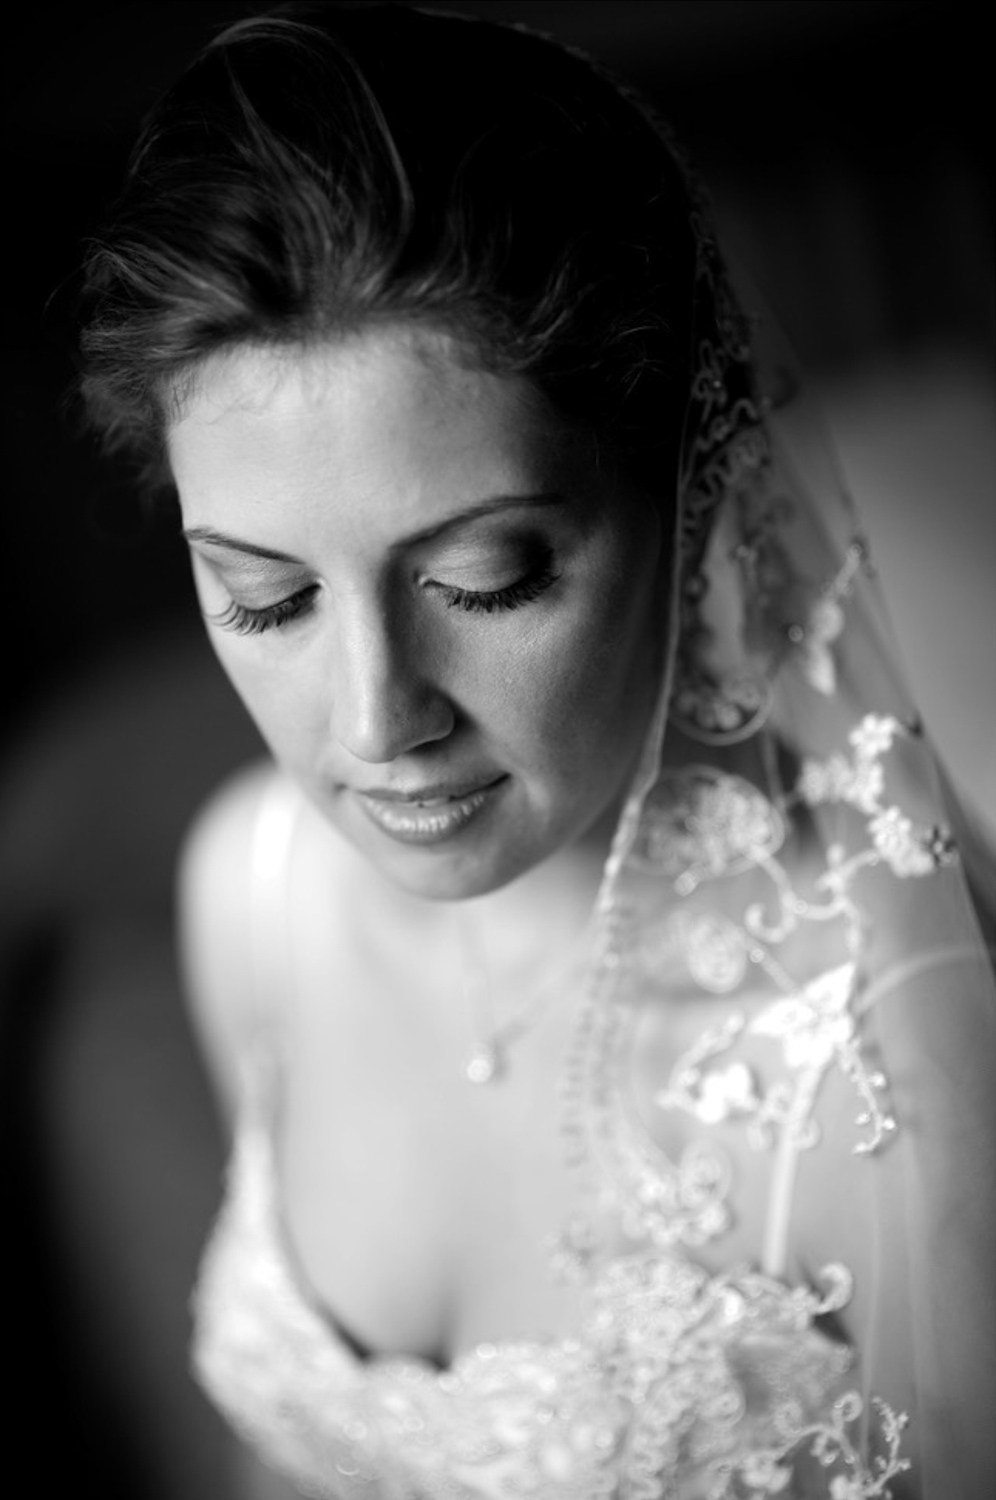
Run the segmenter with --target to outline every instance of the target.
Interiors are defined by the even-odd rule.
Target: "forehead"
[[[177,397],[166,444],[185,511],[237,507],[242,511],[273,501],[328,508],[330,497],[362,503],[371,512],[389,496],[406,521],[423,520],[435,504],[522,484],[543,485],[577,466],[583,443],[568,436],[528,379],[493,374],[473,365],[461,345],[442,334],[391,326],[368,331],[338,342],[295,348],[241,347],[206,360]]]
[[[505,436],[541,430],[545,440],[562,434],[563,425],[526,377],[490,373],[473,360],[466,347],[447,334],[390,325],[329,342],[287,346],[239,346],[208,357],[168,394],[167,439],[170,451],[209,441],[220,425],[230,432],[251,430],[315,439],[325,430],[330,441],[374,423],[382,435],[393,435],[410,423],[428,440],[445,434],[489,430]]]

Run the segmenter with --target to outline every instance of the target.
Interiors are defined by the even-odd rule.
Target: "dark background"
[[[2,555],[4,771],[0,781],[0,976],[4,984],[2,1146],[13,1372],[33,1495],[100,1495],[102,1500],[230,1500],[221,1429],[186,1377],[186,1297],[219,1182],[221,1139],[183,1016],[170,943],[171,869],[182,826],[215,780],[258,748],[198,633],[175,516],[143,508],[126,474],[102,462],[72,414],[71,283],[84,239],[99,228],[142,112],[214,28],[260,5],[82,3],[23,7],[4,21],[5,248]],[[722,223],[822,390],[898,586],[894,609],[910,666],[968,791],[981,807],[993,782],[992,596],[996,540],[991,474],[993,370],[991,55],[982,6],[889,0],[742,0],[467,3],[452,8],[530,23],[583,47],[644,89],[674,122],[709,184]]]

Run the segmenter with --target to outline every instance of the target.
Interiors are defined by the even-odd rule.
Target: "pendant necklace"
[[[500,1025],[496,1022],[488,967],[480,937],[462,912],[457,912],[456,919],[463,963],[463,985],[465,1000],[473,1023],[475,1038],[463,1061],[462,1069],[465,1079],[476,1087],[498,1082],[507,1072],[509,1047],[535,1023],[544,1009],[551,987],[547,987],[546,996],[531,994],[525,1005]]]

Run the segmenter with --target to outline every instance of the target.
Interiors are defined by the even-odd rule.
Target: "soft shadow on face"
[[[475,370],[443,335],[382,326],[334,344],[281,350],[246,347],[211,358],[198,373],[168,440],[200,602],[216,652],[276,758],[347,838],[401,885],[420,895],[454,899],[496,889],[582,837],[620,797],[634,769],[658,688],[666,614],[664,530],[657,505],[598,458],[596,445],[555,420],[527,381]]]

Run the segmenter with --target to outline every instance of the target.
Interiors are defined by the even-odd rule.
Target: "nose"
[[[447,694],[434,682],[429,651],[403,619],[392,619],[389,611],[372,602],[340,610],[331,687],[330,728],[337,741],[355,758],[373,764],[385,764],[422,746],[446,738],[454,728],[455,710]]]

